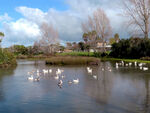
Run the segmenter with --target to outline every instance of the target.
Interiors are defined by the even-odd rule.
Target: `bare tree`
[[[56,28],[55,30],[53,26],[46,23],[44,23],[40,26],[41,36],[41,40],[39,42],[41,47],[44,52],[45,53],[49,54],[53,54],[55,52],[55,48],[57,47],[55,47],[59,42],[58,30],[57,32]]]
[[[145,38],[148,38],[149,36],[149,29],[150,31],[149,27],[150,23],[149,24],[150,18],[150,0],[124,0],[123,2],[124,8],[124,12],[125,10],[124,15],[127,16],[129,19],[128,26],[134,29],[134,34],[132,35],[142,35],[140,34],[144,35]]]
[[[88,35],[89,40],[92,42],[97,42],[95,41],[99,38],[101,38],[103,45],[103,52],[105,51],[104,48],[104,44],[108,39],[111,34],[111,26],[108,18],[104,11],[102,9],[98,8],[93,14],[93,15],[88,17],[88,20],[84,23],[82,23],[82,28],[85,34],[86,32]],[[95,43],[94,44],[95,46]]]

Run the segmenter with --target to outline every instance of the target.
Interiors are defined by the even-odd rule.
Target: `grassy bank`
[[[88,56],[93,57],[94,55],[94,53],[92,52],[87,53],[89,52],[67,52],[65,53],[57,53],[57,55],[62,56]]]
[[[9,66],[17,65],[16,59],[13,53],[9,52],[10,51],[0,49],[0,68],[11,67]]]
[[[102,61],[122,61],[129,62],[133,62],[146,63],[150,63],[150,61],[137,59],[127,59],[113,58],[101,58]]]
[[[81,57],[77,56],[79,57],[65,56],[56,56],[58,57],[53,57],[46,59],[46,64],[51,65],[99,65],[100,61],[100,59],[91,57]]]
[[[37,58],[37,60],[41,59],[39,60],[44,59],[51,57],[52,56],[40,55],[17,55],[16,58],[19,59],[27,59],[31,60],[29,59],[33,60],[31,59],[36,60]]]

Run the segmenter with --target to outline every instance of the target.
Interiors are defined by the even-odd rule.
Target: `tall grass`
[[[98,65],[100,61],[100,59],[89,57],[78,57],[66,56],[62,57],[64,56],[61,56],[57,57],[53,57],[49,58],[46,60],[46,64],[53,65]]]

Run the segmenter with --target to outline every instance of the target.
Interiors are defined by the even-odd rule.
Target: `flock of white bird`
[[[52,72],[55,72],[55,76],[53,76],[55,80],[58,80],[58,84],[56,84],[60,87],[62,87],[63,83],[63,79],[65,78],[65,75],[61,74],[65,71],[58,68],[56,71],[55,71],[51,69],[42,69],[41,71],[37,70],[33,70],[33,71],[26,73],[29,75],[28,80],[30,81],[39,82],[40,80],[43,76],[51,74],[52,76]],[[123,61],[119,62],[116,62],[115,66],[117,70],[119,67],[129,67],[133,66],[137,67],[141,70],[146,71],[150,68],[146,67],[146,63],[140,63],[134,62],[126,63]],[[88,74],[92,75],[94,79],[97,79],[98,78],[97,75],[94,75],[93,72],[92,68],[88,67],[87,66],[87,70]],[[79,83],[79,79],[77,78],[77,79],[70,80],[69,79],[68,84],[77,84]],[[111,72],[113,70],[109,67],[106,68],[108,69],[101,68],[101,71],[107,71]]]
[[[26,78],[30,81],[39,82],[41,78],[47,75],[51,74],[52,76],[52,72],[55,70],[49,69],[42,69],[41,71],[37,70],[33,70],[33,71],[27,73],[27,75],[30,77]],[[66,76],[61,74],[65,71],[58,68],[55,73],[54,79],[57,80],[58,80],[58,86],[61,87],[62,87],[63,83],[63,80],[65,77]],[[78,78],[76,79],[70,80],[69,79],[68,84],[74,84],[72,83],[77,84],[79,83],[79,79]]]
[[[116,67],[118,70],[119,66],[123,66],[128,67],[128,66],[131,67],[132,66],[139,67],[139,69],[145,71],[150,70],[148,69],[150,68],[146,67],[146,63],[139,63],[135,62],[131,63],[133,62],[127,63],[126,63],[123,61],[119,62],[121,63],[116,63]]]
[[[94,75],[93,72],[92,68],[88,67],[87,66],[87,70],[88,74],[92,75],[94,79],[98,79],[97,75]],[[101,67],[101,71],[107,71],[112,72],[112,69],[108,66],[106,69],[102,68]]]

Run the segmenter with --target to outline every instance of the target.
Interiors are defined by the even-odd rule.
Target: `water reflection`
[[[150,113],[150,98],[149,83],[150,77],[149,75],[150,71],[142,71],[138,68],[133,66],[129,67],[121,67],[117,69],[115,67],[115,62],[102,62],[99,66],[91,67],[93,70],[93,75],[97,75],[97,79],[94,79],[92,75],[87,72],[86,66],[70,66],[62,67],[50,66],[46,66],[43,61],[30,61],[20,60],[16,69],[0,70],[0,112],[15,113],[26,113],[30,112],[35,113],[52,113],[56,112],[67,113],[69,112],[74,113]],[[27,78],[28,77],[27,72],[33,70],[38,69],[40,70],[45,69],[49,69],[50,67],[54,73],[43,76],[40,82],[36,82],[28,81]],[[63,69],[65,77],[63,80],[63,85],[61,89],[58,86],[58,80],[54,80],[55,73],[58,68]],[[79,84],[68,84],[69,79],[70,80],[76,79],[79,78]],[[110,68],[113,71],[109,71]]]
[[[4,91],[2,91],[6,89],[3,89],[3,84],[4,80],[3,79],[8,76],[13,76],[14,72],[14,71],[16,68],[16,66],[14,66],[12,67],[7,69],[5,68],[0,70],[0,102],[3,101],[4,101],[5,97]]]

